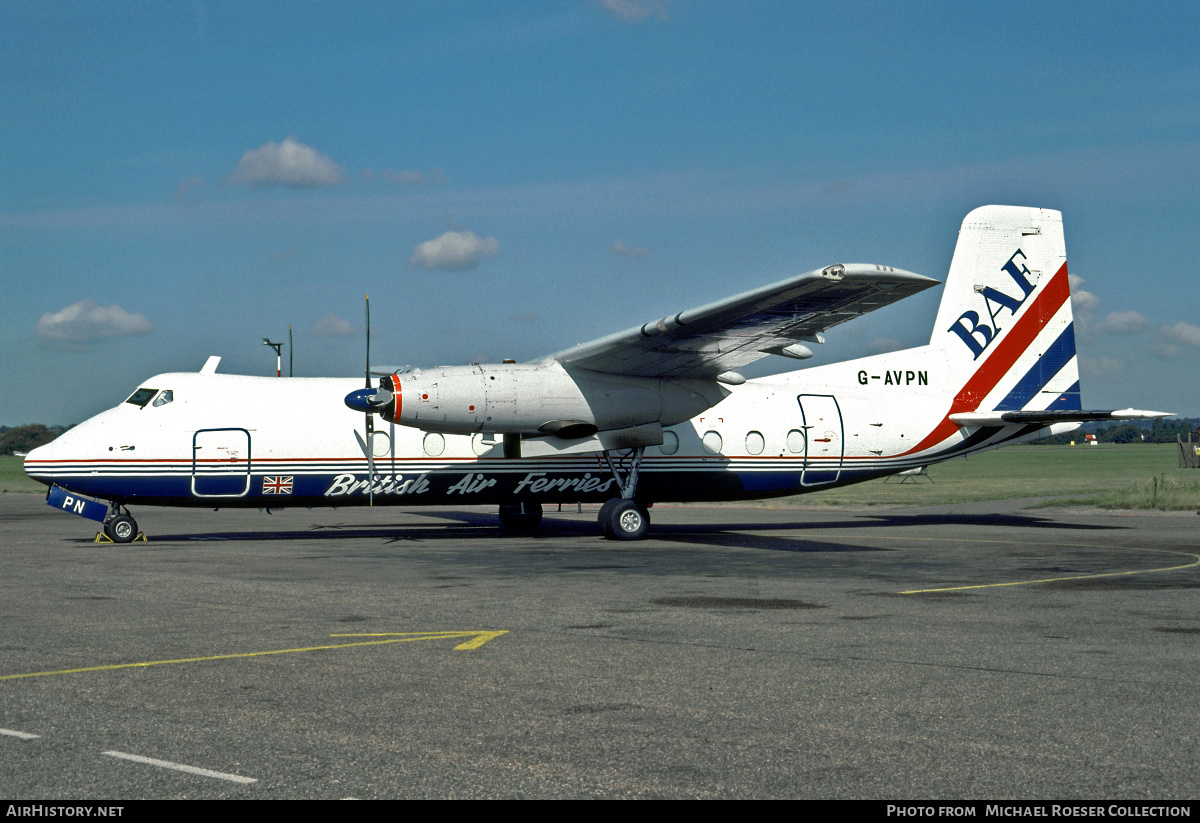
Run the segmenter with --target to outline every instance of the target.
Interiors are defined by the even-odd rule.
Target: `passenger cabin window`
[[[148,388],[139,388],[128,398],[126,402],[132,404],[143,407],[158,393],[158,389]]]
[[[155,407],[161,406],[173,402],[173,390],[163,390],[154,400],[152,404]]]

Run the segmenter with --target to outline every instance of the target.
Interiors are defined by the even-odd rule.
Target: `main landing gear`
[[[622,540],[639,540],[645,537],[650,523],[647,508],[641,503],[634,499],[639,472],[644,452],[644,447],[636,447],[628,456],[623,480],[618,462],[614,462],[611,451],[605,450],[605,458],[621,493],[621,497],[608,500],[602,506],[598,516],[598,523],[602,533],[607,539]]]
[[[647,506],[635,499],[638,476],[644,452],[644,447],[638,447],[614,460],[612,451],[605,451],[604,455],[621,495],[608,500],[602,505],[598,517],[598,524],[602,533],[606,538],[616,540],[640,540],[646,536],[650,523]],[[528,534],[534,532],[542,520],[543,512],[541,503],[530,501],[522,501],[517,503],[500,505],[499,517],[503,530],[515,534]]]

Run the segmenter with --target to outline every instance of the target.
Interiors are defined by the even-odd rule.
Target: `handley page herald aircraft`
[[[926,346],[747,381],[736,369],[770,354],[805,359],[824,330],[937,284],[933,279],[882,265],[837,264],[583,344],[535,362],[449,367],[393,373],[362,389],[351,379],[280,379],[216,374],[216,356],[198,372],[155,375],[119,406],[86,421],[25,457],[26,473],[49,486],[49,505],[103,521],[106,534],[119,543],[138,535],[126,505],[278,507],[293,506],[498,504],[501,523],[512,531],[535,528],[545,502],[600,501],[599,528],[610,539],[638,539],[645,535],[652,501],[712,501],[790,495],[858,482],[1074,428],[1082,421],[1166,416],[1155,411],[1082,411],[1061,214],[1051,210],[986,205],[968,214],[962,225],[930,341]]]

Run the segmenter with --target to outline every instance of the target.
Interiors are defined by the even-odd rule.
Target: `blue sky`
[[[271,375],[275,359],[261,338],[284,339],[293,325],[297,376],[362,374],[364,293],[372,295],[372,362],[423,366],[534,357],[833,262],[878,262],[944,278],[962,216],[986,202],[1062,209],[1075,295],[1084,406],[1157,408],[1196,416],[1200,326],[1194,266],[1200,252],[1200,5],[1193,3],[850,3],[567,0],[560,2],[6,2],[0,4],[0,183],[0,424],[73,423],[119,402],[150,374],[199,368],[210,353],[223,356],[221,371]],[[813,364],[927,342],[940,289],[832,331]]]

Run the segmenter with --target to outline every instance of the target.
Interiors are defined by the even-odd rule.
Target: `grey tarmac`
[[[1195,799],[1200,769],[1200,630],[1198,517],[1025,510],[1011,502],[922,509],[823,511],[751,507],[654,507],[651,538],[616,544],[597,535],[594,506],[550,508],[537,536],[502,536],[491,509],[192,510],[132,508],[150,542],[121,546],[93,544],[95,523],[53,511],[38,496],[0,495],[0,797],[27,799],[245,798],[742,797],[918,799]]]

